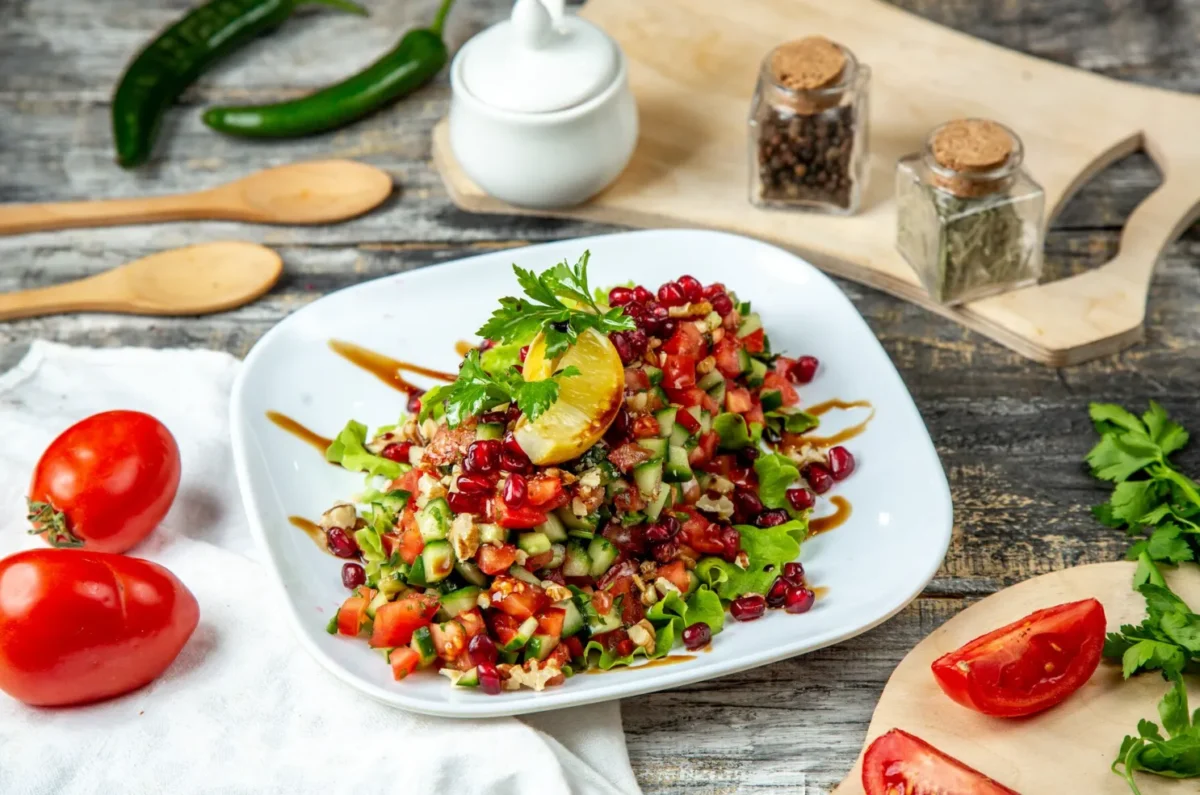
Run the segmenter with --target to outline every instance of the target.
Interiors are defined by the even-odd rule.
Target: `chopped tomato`
[[[725,397],[726,408],[729,412],[738,413],[744,413],[750,411],[753,405],[752,399],[748,390],[740,387],[731,387],[726,390]]]
[[[417,668],[420,658],[417,652],[406,646],[392,649],[389,655],[389,661],[391,665],[394,679],[398,681],[403,679]]]
[[[451,620],[440,625],[436,624],[430,624],[431,636],[438,656],[447,662],[452,663],[460,658],[466,647],[466,634],[462,625],[455,620]]]
[[[584,648],[582,642],[575,635],[564,640],[562,644],[568,651],[571,659],[583,656]]]
[[[677,390],[692,387],[696,382],[696,375],[695,368],[697,359],[693,356],[668,354],[663,366],[664,375],[662,383],[665,388]]]
[[[684,410],[678,410],[675,416],[675,422],[685,429],[690,435],[699,432],[701,428],[700,422],[690,411]]]
[[[488,575],[496,575],[506,571],[515,563],[516,559],[517,548],[513,545],[507,544],[497,546],[490,544],[479,545],[476,556],[476,562],[482,572]]]
[[[1106,619],[1102,605],[1096,599],[1087,599],[1037,611],[1022,619],[980,637],[941,657],[932,664],[932,671],[941,689],[957,703],[987,715],[999,717],[1018,717],[1034,714],[1060,703],[1081,687],[1092,675],[1099,664],[1105,639]]]
[[[486,632],[486,626],[481,612],[477,606],[468,610],[458,614],[455,618],[463,627],[466,635],[469,638]]]
[[[687,356],[697,360],[707,355],[706,346],[703,335],[693,323],[687,322],[678,325],[676,330],[672,337],[665,342],[662,349],[666,354]]]
[[[545,475],[539,475],[527,480],[527,495],[526,500],[528,504],[544,511],[552,510],[567,502],[568,498],[563,488],[561,480],[557,477]]]
[[[405,523],[403,532],[400,539],[399,550],[401,558],[407,564],[412,565],[424,549],[424,540],[414,520]]]
[[[551,550],[547,550],[546,552],[528,557],[523,567],[529,571],[534,571],[546,567],[553,559],[555,553]]]
[[[411,593],[394,601],[382,605],[377,609],[369,645],[378,648],[396,647],[408,644],[415,630],[428,624],[440,606],[437,595]]]
[[[548,606],[549,600],[540,586],[506,575],[497,575],[491,584],[490,596],[493,606],[514,617],[523,620],[532,616]]]
[[[540,612],[537,617],[539,629],[539,633],[557,637],[561,636],[566,613],[566,609],[551,607]]]
[[[494,636],[499,645],[506,646],[515,638],[518,633],[521,621],[506,613],[495,611],[489,611],[488,619]]]
[[[707,554],[718,555],[722,553],[724,549],[720,535],[720,528],[702,515],[689,508],[682,508],[677,510],[688,512],[689,518],[682,524],[681,535],[684,542],[698,551]]]
[[[741,373],[741,363],[739,354],[740,346],[736,339],[731,335],[727,335],[712,349],[718,371],[728,378],[737,378]]]
[[[411,495],[415,495],[419,492],[417,484],[422,473],[422,469],[413,468],[391,483],[390,489],[395,490],[402,490],[407,492]]]
[[[557,643],[550,655],[545,659],[544,663],[548,665],[553,664],[553,666],[560,669],[571,662],[572,655],[568,647],[562,643]]]
[[[607,592],[603,591],[597,591],[591,595],[591,604],[600,615],[607,615],[612,609],[613,600],[611,595]]]
[[[759,329],[744,337],[740,340],[743,347],[750,353],[760,353],[764,351],[765,347],[765,334],[763,328]]]
[[[689,464],[693,466],[699,466],[708,463],[712,458],[716,451],[720,439],[719,434],[715,431],[708,431],[700,435],[698,439],[697,446],[690,451],[688,456]]]
[[[357,636],[367,620],[367,608],[369,600],[361,596],[350,596],[340,607],[337,616],[337,627],[340,635]]]
[[[748,425],[752,425],[757,424],[761,426],[765,426],[765,417],[761,405],[755,400],[750,409],[744,413],[744,417]]]
[[[668,396],[673,403],[685,407],[697,406],[711,413],[718,413],[719,407],[715,400],[705,391],[696,387],[691,387],[686,389],[673,390],[667,389]]]
[[[894,729],[875,740],[863,756],[862,783],[867,795],[949,795],[1020,795],[1014,791],[996,782],[982,773],[945,754],[919,738],[899,729]]]
[[[640,392],[648,390],[650,386],[649,376],[644,368],[640,367],[630,367],[625,370],[625,390],[628,392]]]
[[[762,388],[764,391],[771,390],[778,390],[781,394],[784,406],[793,406],[799,404],[799,396],[793,385],[784,377],[776,372],[768,372],[764,377]]]
[[[658,567],[656,576],[665,578],[679,589],[681,593],[686,594],[690,587],[690,579],[683,561],[675,561],[667,565]]]
[[[530,529],[547,521],[546,513],[526,504],[516,508],[508,507],[503,501],[501,495],[496,494],[492,502],[495,521],[503,527],[510,529]]]
[[[740,466],[735,455],[729,454],[715,454],[710,463],[705,466],[705,471],[718,474],[739,486],[751,486],[753,481],[751,468]]]
[[[656,418],[649,414],[637,416],[632,425],[631,432],[635,438],[650,438],[657,437],[660,432],[660,427]]]
[[[651,452],[638,444],[626,443],[615,448],[608,455],[608,461],[623,472],[629,472],[637,465],[646,461],[654,456]]]

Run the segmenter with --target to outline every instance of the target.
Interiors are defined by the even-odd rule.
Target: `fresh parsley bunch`
[[[1168,677],[1180,674],[1200,662],[1200,615],[1195,614],[1187,604],[1171,591],[1162,575],[1144,551],[1140,557],[1134,580],[1134,588],[1145,598],[1147,605],[1147,618],[1139,625],[1123,625],[1118,633],[1108,633],[1103,652],[1106,657],[1121,659],[1125,678],[1142,672],[1158,670]]]
[[[604,334],[635,329],[635,322],[619,307],[607,309],[601,308],[588,283],[587,268],[591,253],[586,250],[574,266],[569,266],[565,260],[540,274],[512,265],[526,298],[507,297],[500,299],[500,306],[477,332],[479,336],[500,344],[529,341],[540,332],[545,333],[546,357],[555,358],[577,341],[579,334],[591,328]]]
[[[1163,737],[1158,725],[1148,720],[1139,720],[1137,736],[1125,736],[1117,759],[1112,766],[1113,771],[1124,777],[1134,795],[1142,795],[1134,777],[1135,772],[1142,771],[1169,778],[1183,779],[1200,776],[1200,709],[1189,716],[1188,695],[1181,676],[1175,674],[1170,677],[1174,684],[1158,705],[1160,719],[1169,739]]]
[[[559,378],[576,376],[580,372],[574,365],[557,372],[550,378],[538,381],[526,381],[514,366],[495,374],[489,373],[481,366],[479,351],[473,349],[465,358],[455,383],[434,387],[423,396],[420,420],[443,413],[450,427],[456,427],[467,418],[481,414],[497,407],[514,403],[531,421],[535,420],[557,400],[559,389]]]

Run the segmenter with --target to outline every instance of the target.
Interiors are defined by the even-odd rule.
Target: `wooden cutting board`
[[[1127,783],[1108,769],[1125,735],[1135,733],[1140,718],[1158,721],[1157,704],[1169,687],[1159,674],[1145,674],[1123,682],[1119,664],[1103,663],[1086,685],[1063,703],[1040,715],[1018,720],[989,718],[957,705],[942,693],[929,670],[933,660],[975,638],[1042,608],[1095,596],[1104,606],[1110,631],[1125,623],[1139,623],[1145,616],[1145,600],[1131,589],[1134,563],[1117,562],[1082,566],[1037,577],[1001,591],[967,608],[925,639],[906,656],[889,679],[869,727],[864,749],[878,736],[896,727],[910,732],[1024,795],[1129,795]],[[1193,607],[1200,606],[1200,568],[1189,566],[1167,575],[1170,586]],[[1198,780],[1172,781],[1145,774],[1138,779],[1143,795],[1193,793],[1200,790]],[[861,758],[833,795],[862,795]],[[1192,708],[1200,707],[1200,693],[1193,676],[1189,693]]]
[[[1197,216],[1200,197],[1200,98],[1116,81],[1006,50],[937,25],[875,0],[590,0],[581,13],[616,37],[630,60],[630,80],[639,105],[642,132],[632,162],[616,183],[589,203],[557,214],[566,217],[642,227],[673,226],[719,228],[754,236],[798,251],[829,272],[893,293],[960,322],[1033,359],[1059,367],[1115,352],[1142,338],[1148,286],[1160,252]],[[1144,146],[1164,174],[1164,182],[1129,216],[1116,257],[1102,267],[1076,276],[947,309],[931,302],[906,262],[894,251],[893,166],[899,157],[919,149],[928,131],[941,122],[961,116],[987,116],[1010,125],[1024,138],[1029,170],[1047,191],[1047,208],[1055,214],[1077,188],[1110,163]],[[863,212],[851,219],[755,209],[747,200],[748,171],[746,118],[761,59],[778,42],[811,34],[823,34],[850,47],[872,70],[870,129],[871,166]],[[434,132],[434,157],[452,198],[462,208],[476,213],[524,213],[487,196],[464,175],[452,158],[444,121]]]

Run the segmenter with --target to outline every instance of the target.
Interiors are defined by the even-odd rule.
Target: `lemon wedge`
[[[578,341],[555,360],[547,359],[544,336],[540,334],[531,342],[523,367],[523,376],[528,381],[545,380],[555,372],[571,366],[578,368],[580,374],[560,379],[558,399],[534,422],[522,417],[514,432],[516,440],[534,464],[545,465],[560,463],[577,457],[599,441],[617,415],[623,399],[624,371],[619,355],[608,337],[593,328],[579,335]]]

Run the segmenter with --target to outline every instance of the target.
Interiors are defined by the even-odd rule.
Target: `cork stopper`
[[[794,91],[809,91],[826,87],[836,82],[841,75],[846,63],[846,57],[841,47],[823,36],[810,36],[783,44],[776,48],[771,59],[771,70],[777,83]]]
[[[1003,174],[989,179],[987,173],[1003,168],[1012,158],[1015,146],[1019,146],[1014,136],[1007,128],[993,121],[982,119],[959,119],[947,123],[934,132],[928,144],[934,162],[948,173],[934,173],[933,183],[954,194],[965,198],[985,196],[1004,187]]]

